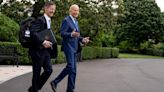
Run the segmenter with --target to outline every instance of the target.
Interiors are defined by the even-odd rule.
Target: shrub
[[[82,54],[82,59],[87,60],[85,59],[90,59],[105,58],[114,58],[118,57],[119,53],[119,49],[117,48],[97,47],[83,47]],[[19,56],[20,65],[21,64],[31,64],[31,59],[29,57],[28,53],[28,49],[22,48],[23,47],[19,44],[21,43],[9,42],[0,42],[0,45],[5,47],[6,46],[15,46],[17,48],[17,52]],[[58,56],[56,60],[54,59],[52,59],[52,63],[62,63],[66,61],[65,56],[63,52],[61,52],[61,46],[58,46]],[[7,61],[6,64],[8,64]]]
[[[164,43],[157,43],[159,44],[154,44],[152,47],[152,48],[157,49],[164,50]]]
[[[163,56],[164,58],[164,50],[156,49],[152,48],[148,48],[147,47],[146,52],[145,54],[150,55],[159,56]]]
[[[30,64],[31,62],[31,61],[28,57],[28,50],[21,47],[22,46],[18,43],[12,42],[0,42],[0,45],[4,47],[7,46],[15,46],[17,48],[17,52],[19,56],[19,60],[21,64]]]
[[[90,47],[83,47],[82,53],[82,57],[84,60],[89,59],[95,59],[97,55],[97,54],[94,48]]]
[[[19,26],[18,24],[6,16],[2,14],[0,14],[0,41],[15,42],[17,41],[17,37]]]
[[[117,58],[119,54],[119,49],[117,48],[112,48],[111,58],[112,57],[113,58]]]
[[[58,56],[56,60],[54,60],[56,61],[52,63],[62,63],[66,61],[65,56],[63,51],[61,51],[61,46],[58,46]]]
[[[140,50],[145,49],[150,47],[150,42],[148,41],[146,41],[140,44],[140,49],[142,49]]]
[[[108,47],[104,48],[104,47],[100,49],[102,49],[102,53],[101,51],[102,55],[102,58],[111,58],[112,56],[112,49],[110,48],[106,48]]]
[[[140,49],[140,53],[143,54],[151,55],[158,56],[164,56],[164,44],[162,43],[157,43],[159,44],[154,44],[150,46]]]
[[[118,57],[119,53],[119,49],[118,48],[114,48],[102,47],[83,47],[82,53],[82,57],[84,60],[89,59],[105,58],[114,58]]]
[[[117,47],[120,49],[120,52],[125,53],[137,53],[137,50],[135,48],[130,42],[126,41],[122,41],[122,43],[121,41]]]

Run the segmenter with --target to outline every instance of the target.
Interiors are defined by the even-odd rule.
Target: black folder
[[[39,32],[38,33],[39,38],[42,40],[47,40],[51,42],[52,42],[52,48],[50,48],[48,49],[51,56],[51,58],[57,58],[58,52],[56,39],[54,35],[54,34],[51,29],[47,29],[43,30]]]
[[[47,40],[53,43],[53,44],[57,42],[56,41],[54,34],[51,29],[46,29],[44,30],[43,30],[39,32],[38,33],[40,39],[43,40]]]

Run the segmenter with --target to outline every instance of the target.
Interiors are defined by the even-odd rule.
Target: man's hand
[[[44,48],[51,48],[52,47],[52,43],[50,41],[44,40],[43,44]]]
[[[86,38],[83,38],[82,42],[85,44],[88,44],[90,42],[89,37],[84,37]]]
[[[75,28],[71,34],[72,37],[79,37],[80,35],[80,33],[78,32],[76,32]]]

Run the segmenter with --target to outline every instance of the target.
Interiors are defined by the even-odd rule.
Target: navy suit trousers
[[[67,90],[74,90],[75,88],[76,73],[76,71],[77,63],[76,65],[77,59],[77,54],[72,52],[64,51],[66,57],[67,63],[66,67],[62,70],[62,72],[58,75],[54,81],[55,84],[56,82],[56,84],[60,82],[64,77],[68,75],[68,81]]]

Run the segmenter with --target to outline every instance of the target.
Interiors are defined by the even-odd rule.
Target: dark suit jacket
[[[63,20],[62,25],[60,31],[62,38],[63,38],[62,43],[62,49],[67,52],[69,52],[76,53],[78,49],[78,44],[80,41],[81,43],[83,38],[81,36],[77,38],[73,37],[71,37],[71,32],[75,29],[78,31],[76,32],[80,32],[79,27],[78,29],[76,28],[74,23],[73,22],[73,21],[70,16],[68,16]]]
[[[36,49],[40,50],[45,49],[42,44],[43,44],[44,40],[45,39],[41,39],[39,35],[39,32],[47,29],[47,24],[46,20],[44,16],[39,17],[36,21],[33,22],[31,28],[30,27],[31,34],[30,32],[32,41],[33,45],[32,43],[32,48],[29,49]],[[57,56],[57,43],[53,44],[53,50],[49,49],[51,48],[47,49],[51,55],[52,58],[56,58]]]
[[[35,19],[37,20],[33,22],[31,28],[30,27],[31,34],[31,38],[33,39],[31,39],[33,43],[32,46],[33,44],[33,48],[38,49],[42,49],[43,47],[42,43],[43,43],[44,40],[42,39],[40,39],[38,32],[43,30],[47,29],[47,25],[46,20],[44,16],[39,17],[38,19]]]

